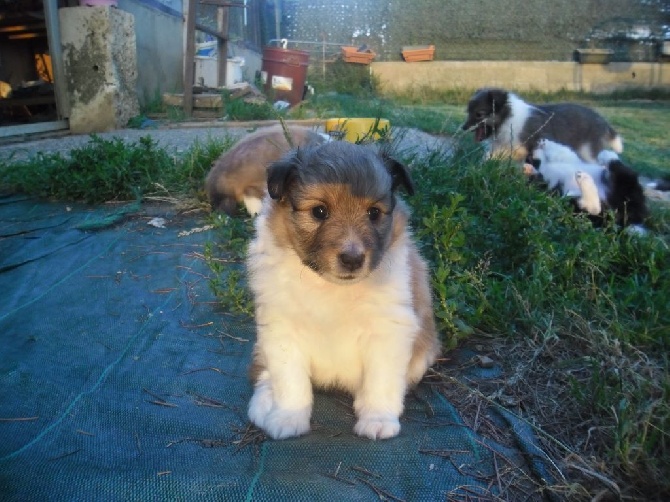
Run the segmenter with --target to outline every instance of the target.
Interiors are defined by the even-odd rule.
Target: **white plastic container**
[[[195,56],[195,84],[213,88],[218,87],[217,83],[218,61],[217,57],[213,57]],[[235,84],[243,81],[242,68],[244,65],[244,58],[237,57],[227,59],[226,74],[226,79],[225,86],[230,87]]]

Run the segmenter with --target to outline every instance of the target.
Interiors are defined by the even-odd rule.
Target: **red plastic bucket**
[[[309,53],[305,51],[286,49],[274,47],[264,47],[261,74],[261,81],[265,91],[273,100],[284,100],[295,106],[302,100],[309,61]]]

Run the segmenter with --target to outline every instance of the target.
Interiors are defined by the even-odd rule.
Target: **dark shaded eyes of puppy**
[[[478,121],[479,120],[486,118],[487,114],[485,111],[484,111],[481,110],[476,112],[475,117]]]
[[[378,221],[380,219],[382,212],[378,207],[373,206],[368,209],[367,213],[370,220],[372,222]]]
[[[311,211],[312,216],[317,220],[322,221],[326,220],[329,216],[328,208],[324,205],[319,205],[312,208]],[[382,214],[382,210],[378,207],[372,206],[367,210],[367,214],[371,222],[375,222],[379,220]]]
[[[327,219],[329,215],[327,207],[324,205],[318,205],[320,206],[315,206],[311,211],[313,217],[318,220],[323,220]]]

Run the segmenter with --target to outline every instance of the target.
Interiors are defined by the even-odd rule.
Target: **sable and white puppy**
[[[522,161],[534,150],[539,139],[546,138],[569,147],[584,161],[595,162],[599,152],[605,149],[609,149],[619,153],[624,149],[621,138],[607,121],[595,111],[587,107],[572,103],[562,103],[538,105],[529,104],[515,94],[502,89],[486,88],[475,92],[468,104],[467,110],[468,116],[461,129],[474,131],[476,141],[491,140],[490,156],[502,155],[511,156],[517,160]]]
[[[327,137],[308,128],[299,126],[287,126],[286,130],[279,124],[260,129],[242,139],[214,162],[206,178],[206,190],[213,209],[232,215],[236,213],[238,203],[243,203],[250,214],[255,215],[260,211],[261,201],[266,193],[267,168],[273,162],[279,159],[293,147],[324,143]]]
[[[257,335],[251,374],[256,386],[248,408],[249,419],[276,440],[308,433],[313,400],[312,386],[343,389],[353,394],[356,417],[355,433],[375,440],[398,435],[405,394],[409,386],[418,383],[438,355],[439,345],[435,327],[427,268],[408,230],[409,209],[394,193],[401,186],[412,194],[413,186],[404,165],[376,153],[371,147],[342,142],[334,142],[295,151],[270,167],[268,177],[269,197],[264,200],[261,212],[255,224],[256,234],[249,247],[248,260],[249,280],[255,299]]]

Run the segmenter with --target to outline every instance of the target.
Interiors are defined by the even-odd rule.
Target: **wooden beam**
[[[214,29],[208,27],[199,23],[195,23],[195,29],[198,30],[215,37],[218,39],[224,39],[228,40],[228,35],[221,32]]]
[[[3,109],[17,107],[33,106],[49,104],[56,104],[56,100],[55,95],[41,95],[43,96],[38,96],[18,98],[10,98],[0,99],[0,109]]]
[[[183,99],[183,109],[185,117],[191,118],[193,110],[193,89],[195,73],[195,42],[196,8],[197,0],[188,0],[187,20],[186,29],[186,51],[184,63],[184,75],[183,88],[184,92]]]
[[[281,7],[280,2],[279,2],[275,0],[274,4],[275,24],[275,38],[277,39],[281,39],[280,27],[281,21]]]
[[[239,3],[234,3],[224,0],[200,0],[200,3],[203,4],[215,5],[221,7],[234,7],[247,8],[247,6],[243,4]]]
[[[23,40],[39,38],[46,38],[46,31],[43,32],[32,32],[28,33],[14,34],[7,36],[7,40]]]
[[[218,67],[217,78],[217,84],[219,87],[226,86],[227,66],[228,44],[229,20],[229,11],[228,7],[219,7],[217,10],[217,26],[220,32],[225,35],[225,38],[217,38],[217,63]]]
[[[57,115],[59,119],[68,118],[70,115],[70,102],[67,90],[67,80],[65,74],[64,62],[62,52],[60,32],[59,16],[56,3],[48,1],[44,3],[44,10],[45,22],[47,29],[47,39],[52,62],[52,66],[56,103]]]
[[[0,27],[0,33],[11,33],[31,31],[42,30],[46,29],[45,22],[35,23],[26,24],[11,26],[4,26]]]
[[[223,107],[222,95],[219,93],[215,94],[211,93],[206,93],[202,94],[198,94],[192,95],[192,103],[194,108],[202,108],[217,109]],[[183,96],[180,94],[175,94],[165,93],[162,97],[162,102],[168,106],[178,106],[183,100]]]

